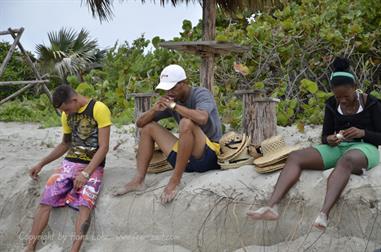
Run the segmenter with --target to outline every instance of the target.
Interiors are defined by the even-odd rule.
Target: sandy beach
[[[324,198],[327,177],[332,170],[321,172],[315,171],[303,172],[299,182],[287,195],[280,205],[281,218],[276,222],[251,221],[246,216],[247,210],[261,206],[269,195],[278,177],[279,172],[263,175],[255,172],[254,166],[245,166],[235,170],[213,171],[201,174],[191,173],[184,174],[183,187],[174,202],[166,206],[161,206],[159,197],[172,171],[156,174],[149,174],[146,179],[147,191],[138,194],[134,193],[118,198],[111,197],[111,192],[115,187],[120,186],[132,177],[135,171],[134,126],[130,125],[119,128],[112,126],[110,150],[108,155],[102,192],[97,204],[87,239],[84,243],[82,251],[271,251],[373,251],[381,247],[381,183],[381,164],[362,176],[352,176],[338,203],[333,209],[327,231],[322,233],[311,226],[319,211]],[[50,151],[61,139],[61,128],[41,129],[38,124],[0,123],[0,168],[1,173],[0,194],[0,251],[21,251],[25,243],[42,190],[53,169],[59,166],[61,160],[57,160],[44,168],[37,183],[28,177],[28,169]],[[42,242],[38,244],[38,251],[68,251],[71,244],[70,238],[73,234],[76,211],[65,207],[53,211]],[[318,143],[321,127],[306,126],[305,133],[299,133],[295,127],[278,128],[278,133],[284,135],[287,143],[308,146]]]

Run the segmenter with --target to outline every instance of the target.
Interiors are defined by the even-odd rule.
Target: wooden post
[[[17,40],[17,44],[20,50],[23,54],[27,62],[30,66],[32,69],[38,80],[42,80],[42,77],[35,66],[25,50],[19,40]],[[42,86],[44,91],[48,97],[51,102],[52,102],[52,96],[49,90],[45,84],[43,82]],[[16,36],[14,33],[14,29],[13,31],[10,27],[8,30],[11,35],[15,40],[16,41]],[[21,36],[21,35],[24,30],[23,26],[22,28],[18,29],[22,32],[20,33],[17,34]],[[57,112],[59,111],[57,110],[56,110]]]
[[[135,102],[134,110],[134,114],[135,120],[137,120],[141,114],[145,112],[151,108],[151,97],[155,96],[157,94],[151,93],[133,93],[127,95],[127,98],[132,97],[134,98],[134,104]],[[139,130],[136,126],[135,137],[135,144],[138,144],[139,142]]]
[[[264,93],[260,91],[252,91],[242,90],[235,93],[243,96],[243,119],[242,124],[244,131],[247,135],[251,137],[251,143],[255,145],[260,145],[261,142],[266,139],[276,135],[277,131],[276,103],[280,100],[273,98],[265,97]]]
[[[2,75],[5,69],[5,68],[9,61],[11,57],[15,50],[16,46],[17,45],[18,45],[20,39],[24,29],[22,28],[21,27],[19,34],[18,32],[17,36],[13,36],[14,40],[14,41],[9,50],[5,58],[0,67],[0,76]]]
[[[216,0],[207,0],[203,2],[203,40],[209,41],[214,40],[215,36],[216,11],[217,5]],[[200,81],[202,85],[212,91],[214,80],[214,61],[215,55],[210,53],[202,54],[202,62],[200,68]]]
[[[22,85],[31,84],[33,85],[45,83],[49,83],[49,80],[28,80],[26,81],[6,81],[0,82],[0,86],[15,85]]]

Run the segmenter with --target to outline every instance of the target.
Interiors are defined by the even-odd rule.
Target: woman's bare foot
[[[248,217],[255,220],[277,220],[279,217],[278,211],[276,206],[272,207],[266,206],[267,207],[262,207],[254,211],[249,211],[247,214]]]
[[[325,231],[326,228],[328,223],[327,215],[325,213],[321,212],[320,213],[316,219],[313,225],[313,226],[322,231]]]
[[[136,181],[132,181],[128,183],[127,184],[120,188],[115,190],[112,195],[115,197],[121,196],[126,194],[130,192],[139,191],[144,191],[146,188],[146,184],[145,186],[144,182],[140,183],[134,182]]]

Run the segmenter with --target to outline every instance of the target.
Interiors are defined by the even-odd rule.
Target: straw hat
[[[153,153],[153,155],[149,165],[152,166],[154,166],[163,162],[166,162],[167,157],[164,154],[161,150],[155,150]]]
[[[276,163],[284,159],[293,151],[300,149],[300,146],[287,146],[285,143],[284,138],[280,135],[278,135],[265,140],[261,143],[261,151],[263,155],[263,156],[258,158],[254,160],[254,164],[257,166],[261,166],[261,167]]]
[[[245,165],[252,165],[253,163],[254,158],[248,153],[248,146],[246,145],[240,153],[239,155],[232,159],[221,161],[223,160],[218,160],[218,164],[220,165],[221,169],[233,169],[238,168]]]
[[[218,155],[218,159],[222,161],[231,159],[240,154],[240,153],[247,142],[247,138],[245,134],[241,134],[236,132],[229,132],[224,134],[221,138],[219,142],[220,146],[220,154]]]
[[[285,164],[285,160],[283,160],[279,162],[274,164],[263,167],[260,167],[256,166],[256,172],[259,173],[268,173],[276,171],[284,168]]]
[[[251,155],[254,159],[258,158],[262,156],[262,153],[260,151],[260,146],[256,146],[252,144],[251,143],[248,147],[248,151],[249,155]]]
[[[174,169],[173,168],[167,161],[164,165],[155,167],[150,167],[147,169],[147,173],[159,173],[167,171]]]

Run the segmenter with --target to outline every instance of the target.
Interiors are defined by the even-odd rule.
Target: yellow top
[[[97,102],[94,105],[93,114],[98,126],[96,127],[101,128],[103,128],[108,126],[112,124],[111,119],[111,113],[108,107],[103,103],[99,101],[95,101]],[[66,134],[70,134],[72,131],[67,122],[67,116],[65,112],[62,112],[61,119],[61,121],[63,129],[63,133]],[[87,107],[90,101],[89,99],[89,102],[85,105],[79,109],[78,113],[82,113]]]

